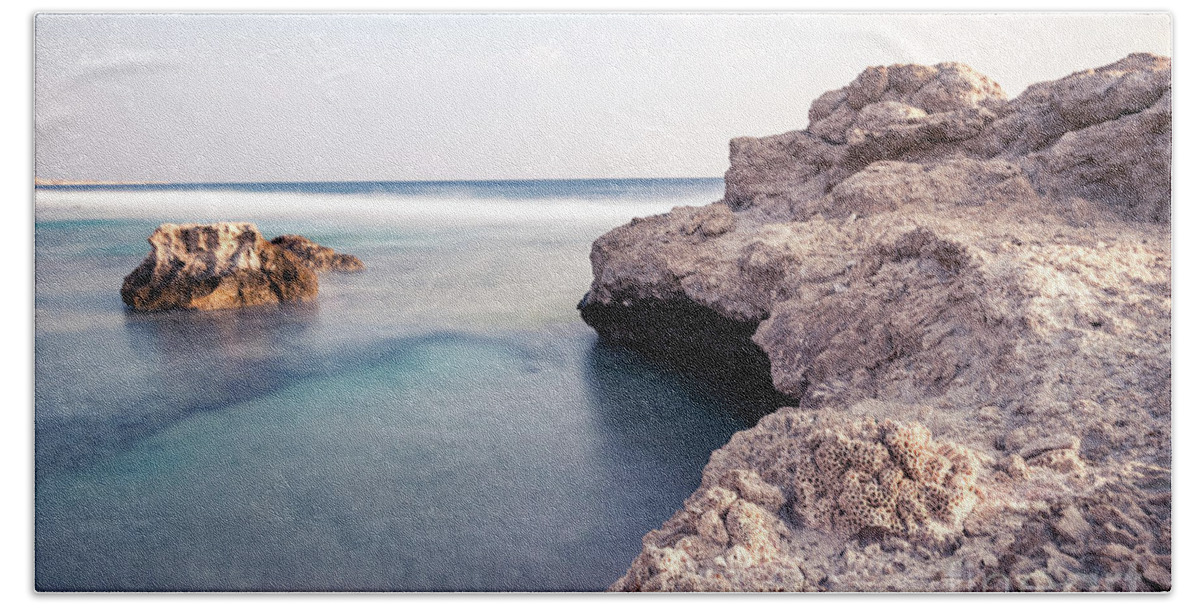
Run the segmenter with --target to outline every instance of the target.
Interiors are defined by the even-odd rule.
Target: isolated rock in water
[[[1171,59],[1139,54],[1107,66],[1034,85],[1011,102],[992,81],[960,64],[872,67],[848,85],[813,102],[806,131],[732,140],[725,198],[705,208],[681,207],[616,228],[592,244],[593,282],[581,305],[582,316],[603,338],[660,359],[693,363],[728,385],[737,378],[771,386],[785,406],[714,454],[695,499],[722,503],[715,513],[655,531],[618,589],[984,590],[988,589],[1161,590],[1171,582]],[[872,466],[850,466],[798,486],[796,453],[817,454],[806,433],[823,425],[848,439],[886,448],[885,462],[900,461],[884,430],[848,432],[838,416],[930,429],[931,457],[923,457],[949,493],[978,489],[975,507],[917,526],[902,517],[899,497]],[[718,478],[732,470],[755,475],[794,504],[807,495],[805,508],[733,507],[748,498]],[[952,481],[960,464],[935,446],[957,446],[978,458],[974,480]],[[905,503],[904,513],[938,512],[940,498]],[[754,543],[734,541],[728,513],[736,512],[737,529]]]
[[[283,235],[270,240],[272,244],[290,251],[303,263],[310,268],[318,272],[332,271],[341,272],[358,272],[366,268],[360,259],[353,255],[339,253],[328,247],[322,246],[302,236],[294,235]]]
[[[134,309],[148,311],[175,309],[191,309],[204,310],[245,307],[271,303],[310,300],[318,294],[317,276],[292,253],[265,240],[254,225],[249,223],[218,223],[214,224],[162,224],[148,239],[152,250],[143,263],[125,278],[121,291],[123,301]]]

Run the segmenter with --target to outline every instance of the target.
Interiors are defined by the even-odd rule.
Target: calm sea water
[[[708,455],[746,423],[707,388],[602,343],[579,319],[574,306],[590,284],[590,241],[630,218],[721,198],[721,180],[588,180],[529,182],[190,185],[145,187],[39,188],[36,195],[35,445],[36,449],[36,584],[42,590],[601,590],[621,575],[640,548],[640,536],[668,518],[697,484]],[[149,252],[145,239],[160,222],[253,220],[267,236],[296,232],[365,260],[365,273],[322,275],[319,301],[309,305],[214,312],[132,313],[119,300],[120,281]]]

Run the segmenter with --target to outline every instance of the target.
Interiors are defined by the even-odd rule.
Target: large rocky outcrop
[[[1011,102],[996,83],[962,64],[946,63],[935,66],[903,65],[869,68],[847,87],[824,94],[811,105],[808,129],[764,138],[739,138],[731,141],[731,165],[726,175],[726,202],[734,211],[755,206],[782,218],[802,219],[817,213],[847,213],[853,211],[824,196],[847,177],[880,160],[915,162],[927,167],[952,158],[994,162],[974,165],[983,180],[1003,182],[1013,163],[1020,165],[1030,186],[1053,199],[1066,200],[1076,196],[1104,203],[1136,218],[1169,221],[1171,104],[1171,60],[1147,54],[1136,54],[1107,66],[1074,74],[1060,80],[1034,85]],[[1024,184],[1018,180],[1010,194],[1023,194]]]
[[[152,311],[174,309],[208,310],[310,300],[318,294],[318,283],[315,269],[321,269],[326,257],[343,265],[349,264],[329,250],[300,237],[286,237],[282,243],[267,242],[254,224],[246,223],[218,223],[214,224],[162,224],[148,239],[152,249],[141,265],[125,277],[121,291],[123,301],[135,310]]]
[[[597,240],[592,251],[594,281],[580,308],[584,318],[604,337],[660,357],[665,348],[681,359],[699,351],[723,370],[768,366],[772,386],[793,405],[771,415],[715,453],[692,503],[719,489],[735,497],[709,516],[687,506],[661,529],[646,536],[644,550],[615,589],[947,589],[1162,589],[1170,587],[1171,269],[1170,227],[1171,61],[1139,53],[1113,64],[1033,86],[1011,102],[994,82],[962,65],[870,67],[852,83],[813,102],[808,129],[765,138],[733,140],[724,200],[703,208],[683,207],[615,229]],[[969,453],[975,463],[973,508],[932,535],[913,535],[880,510],[873,516],[889,523],[852,530],[812,523],[844,519],[849,511],[832,488],[805,489],[781,465],[821,434],[887,447],[886,432],[862,429],[884,420],[932,432],[929,441]],[[882,471],[899,468],[913,484],[921,480],[902,467],[822,471],[837,485],[871,497],[873,509],[890,503]],[[751,491],[783,498],[757,502],[728,479],[752,476],[774,489]],[[752,543],[730,541],[749,519],[762,524]]]

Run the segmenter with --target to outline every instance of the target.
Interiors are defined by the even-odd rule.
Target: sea
[[[720,178],[458,182],[399,182],[40,186],[35,193],[35,583],[40,591],[601,591],[621,576],[641,549],[641,536],[664,523],[695,488],[710,453],[751,422],[712,386],[600,341],[575,310],[592,279],[589,255],[592,240],[631,219],[718,200],[724,187]],[[146,239],[161,222],[254,221],[266,237],[298,233],[365,261],[361,274],[321,274],[319,297],[312,303],[225,311],[140,313],[125,308],[118,293],[123,279],[150,252]]]

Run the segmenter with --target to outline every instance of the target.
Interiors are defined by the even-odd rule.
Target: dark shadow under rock
[[[795,405],[795,401],[775,390],[770,375],[770,363],[765,353],[751,339],[758,325],[757,321],[733,321],[689,300],[628,300],[617,298],[610,304],[593,303],[586,298],[579,305],[583,320],[596,330],[605,344],[628,349],[642,355],[661,367],[700,380],[721,396],[738,405],[738,415],[750,423],[781,407]]]

